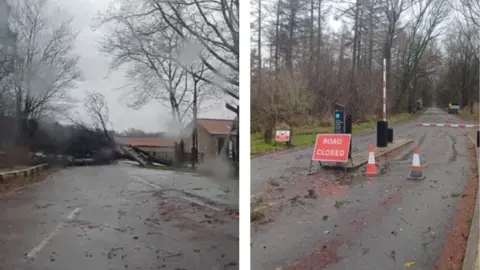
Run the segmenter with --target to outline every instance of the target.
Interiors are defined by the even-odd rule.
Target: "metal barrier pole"
[[[477,130],[477,148],[479,148],[480,142],[480,130]]]

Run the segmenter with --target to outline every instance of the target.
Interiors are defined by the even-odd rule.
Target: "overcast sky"
[[[166,131],[170,118],[169,113],[169,108],[163,107],[158,103],[153,101],[138,110],[131,109],[127,107],[126,102],[121,100],[124,93],[122,90],[114,90],[126,84],[122,72],[111,73],[107,78],[109,71],[109,58],[98,50],[98,42],[103,34],[98,31],[93,32],[91,27],[94,22],[93,18],[98,12],[106,9],[110,0],[51,0],[71,14],[74,18],[73,27],[80,31],[76,44],[76,51],[80,56],[80,67],[84,74],[85,80],[79,83],[78,88],[73,93],[74,97],[81,100],[85,97],[85,90],[91,90],[98,91],[106,97],[108,103],[110,114],[110,119],[115,130],[124,130],[132,127],[148,131]],[[198,117],[215,118],[226,118],[233,119],[234,115],[225,108],[225,102],[218,102],[218,105],[216,105],[207,112],[201,113]],[[85,116],[84,112],[80,104],[78,109]]]

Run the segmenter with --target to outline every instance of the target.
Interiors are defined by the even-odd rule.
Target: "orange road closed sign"
[[[351,134],[318,134],[316,140],[315,146],[313,154],[312,161],[329,162],[341,162],[345,163],[348,162],[351,138]]]

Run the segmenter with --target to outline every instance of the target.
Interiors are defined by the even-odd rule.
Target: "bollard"
[[[350,134],[352,135],[353,130],[353,126],[352,115],[351,114],[347,114],[345,122],[345,132],[346,134]],[[352,149],[353,138],[351,138],[351,140],[349,148],[349,157],[350,159],[352,154],[351,147]]]
[[[388,143],[393,143],[393,128],[388,128]]]
[[[477,149],[479,147],[480,143],[480,130],[478,130],[477,133]]]
[[[377,121],[377,147],[382,148],[387,147],[388,145],[388,122],[386,121]]]

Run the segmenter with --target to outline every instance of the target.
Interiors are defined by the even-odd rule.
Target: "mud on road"
[[[471,178],[466,135],[467,130],[424,128],[415,127],[415,122],[458,122],[456,118],[438,109],[430,109],[416,121],[394,128],[396,138],[409,138],[416,142],[408,148],[396,152],[395,156],[381,162],[381,176],[366,179],[361,171],[348,176],[345,180],[339,181],[339,176],[328,172],[311,175],[306,174],[311,154],[304,149],[283,156],[263,157],[255,162],[257,167],[262,164],[269,164],[256,177],[252,162],[252,178],[255,178],[258,196],[252,199],[254,204],[266,206],[263,212],[265,216],[253,225],[252,238],[252,269],[366,269],[404,269],[405,265],[414,265],[413,269],[434,269],[452,226],[458,203],[468,195],[465,189]],[[426,179],[422,181],[410,181],[406,179],[411,167],[413,145],[418,145],[420,149],[420,158]],[[360,150],[368,150],[368,145],[376,143],[373,135],[353,138]]]
[[[232,269],[238,269],[238,219],[229,202],[234,200],[221,187],[215,188],[215,184],[207,179],[185,174],[176,175],[177,181],[172,181],[171,171],[164,174],[160,171],[150,172],[123,166],[108,166],[69,168],[52,175],[43,183],[23,190],[0,199],[0,208],[2,212],[2,222],[0,222],[0,269],[56,269]]]

